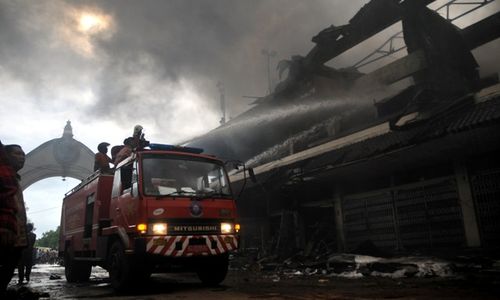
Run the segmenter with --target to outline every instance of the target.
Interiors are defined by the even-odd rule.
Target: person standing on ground
[[[101,173],[107,173],[107,174],[111,173],[110,165],[109,165],[112,161],[110,157],[107,155],[109,143],[103,142],[98,145],[98,153],[95,154],[94,171],[100,170]]]
[[[36,240],[36,235],[33,231],[34,227],[32,223],[27,223],[27,239],[28,243],[27,247],[23,250],[21,258],[19,262],[18,269],[18,274],[19,278],[18,285],[22,285],[25,277],[28,283],[30,279],[31,270],[33,265],[34,249],[34,245]]]
[[[13,270],[11,267],[10,261],[13,254],[15,241],[17,234],[17,221],[16,214],[18,209],[15,198],[19,188],[16,177],[16,174],[10,163],[9,159],[2,143],[0,141],[0,298],[2,298],[6,291],[7,286],[11,279]]]
[[[27,224],[26,211],[22,191],[19,184],[20,176],[16,173],[24,167],[25,158],[25,154],[20,145],[6,145],[4,148],[7,160],[15,173],[17,191],[12,200],[7,201],[14,201],[13,207],[10,212],[11,215],[6,218],[9,219],[10,226],[14,225],[15,227],[2,233],[2,243],[0,257],[1,262],[0,275],[0,292],[5,293],[8,284],[13,277],[14,271],[17,266],[23,250],[27,245],[27,241],[26,222]],[[2,214],[2,218],[8,215]],[[4,229],[4,223],[1,228]],[[6,233],[5,238],[3,233]]]

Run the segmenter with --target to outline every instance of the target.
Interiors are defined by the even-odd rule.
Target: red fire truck
[[[196,271],[202,283],[215,285],[224,280],[228,267],[228,253],[238,248],[240,226],[237,222],[236,206],[223,162],[212,156],[201,154],[202,149],[152,144],[146,149],[138,150],[118,165],[112,175],[102,174],[98,171],[67,193],[63,202],[60,232],[59,255],[64,258],[66,280],[70,283],[89,280],[92,266],[100,266],[109,271],[112,287],[119,292],[138,285],[139,281],[148,279],[152,272]]]

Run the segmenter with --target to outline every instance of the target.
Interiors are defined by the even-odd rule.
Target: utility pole
[[[276,56],[277,54],[277,52],[273,50],[263,49],[262,48],[261,52],[267,59],[267,66],[268,84],[268,91],[270,95],[272,92],[272,83],[270,66],[271,64],[271,58]]]
[[[224,125],[226,121],[226,113],[225,96],[225,92],[223,83],[219,81],[216,86],[217,86],[218,89],[220,94],[220,101],[222,116],[222,117],[219,124]]]

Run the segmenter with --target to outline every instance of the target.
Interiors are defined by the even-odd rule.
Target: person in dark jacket
[[[34,246],[36,239],[36,235],[33,231],[33,224],[28,222],[27,227],[27,240],[28,244],[27,247],[23,250],[21,258],[18,265],[18,274],[19,278],[18,285],[22,285],[25,277],[28,283],[30,279],[31,270],[33,265],[33,260],[35,252],[34,251]]]

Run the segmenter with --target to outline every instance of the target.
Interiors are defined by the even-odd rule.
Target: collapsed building
[[[288,75],[270,95],[257,100],[253,108],[216,129],[191,141],[187,145],[202,147],[220,157],[245,161],[255,172],[256,182],[245,180],[248,175],[241,170],[233,171],[232,180],[236,192],[245,183],[245,189],[238,203],[242,227],[242,246],[283,253],[301,249],[307,254],[322,250],[352,251],[367,240],[386,251],[474,247],[491,248],[500,246],[500,189],[500,87],[497,74],[483,78],[479,77],[478,64],[470,51],[500,37],[500,12],[462,29],[428,7],[432,0],[371,0],[346,25],[328,27],[311,39],[317,45],[305,56],[296,56],[279,64],[280,72],[287,70]],[[328,61],[399,21],[402,25],[407,55],[364,75],[355,68],[335,69],[327,65]],[[392,87],[403,80],[410,82],[397,90]],[[493,1],[478,1],[475,9]]]

